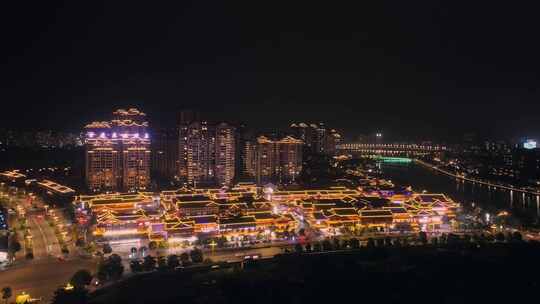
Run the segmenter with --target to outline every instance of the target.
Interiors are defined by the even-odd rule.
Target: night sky
[[[540,133],[540,97],[539,89],[540,53],[537,8],[520,6],[513,2],[449,1],[350,1],[356,5],[345,5],[337,1],[311,2],[289,1],[170,1],[152,1],[40,1],[35,3],[17,1],[1,8],[1,53],[0,126],[15,128],[45,128],[78,130],[89,120],[105,118],[114,108],[133,105],[148,113],[153,124],[173,123],[176,109],[195,107],[206,112],[209,118],[244,122],[256,128],[282,127],[293,121],[324,121],[350,135],[381,130],[396,137],[431,138],[460,137],[467,131],[494,136],[535,136]]]

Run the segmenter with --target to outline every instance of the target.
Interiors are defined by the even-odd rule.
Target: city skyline
[[[0,223],[0,295],[6,303],[97,304],[120,303],[348,303],[354,297],[374,303],[498,303],[527,302],[537,297],[540,245],[540,54],[538,6],[507,2],[413,1],[170,1],[49,1],[7,1],[0,11]]]

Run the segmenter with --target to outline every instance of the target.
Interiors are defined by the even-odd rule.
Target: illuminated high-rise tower
[[[295,138],[302,140],[304,144],[311,152],[330,155],[335,155],[335,146],[341,142],[341,135],[334,129],[327,129],[323,123],[314,124],[316,123],[309,124],[303,123],[294,123],[290,125],[291,132]]]
[[[255,151],[256,163],[256,179],[258,184],[262,184],[270,182],[286,183],[290,182],[294,182],[300,173],[302,168],[302,151],[303,141],[297,139],[290,136],[277,140],[272,140],[264,136],[257,137],[257,143]]]
[[[148,124],[146,120],[146,114],[136,109],[132,108],[128,110],[120,109],[113,113],[114,117],[111,121],[94,122],[86,126],[86,182],[89,189],[93,191],[121,190],[126,191],[146,190],[150,182],[150,139],[148,133]]]
[[[187,127],[186,142],[186,164],[187,180],[188,184],[196,187],[199,185],[215,183],[215,130],[213,126],[208,124],[205,120],[201,122],[193,122]]]
[[[235,154],[236,150],[235,143],[235,128],[225,123],[219,123],[215,129],[216,133],[215,154],[215,162],[216,180],[219,185],[230,185],[235,177]]]

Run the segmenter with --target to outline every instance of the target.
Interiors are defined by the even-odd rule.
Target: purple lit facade
[[[148,124],[146,120],[146,114],[136,109],[125,110],[121,109],[113,113],[114,117],[112,121],[94,122],[86,126],[86,180],[88,188],[93,192],[118,190],[127,191],[147,190],[150,181],[150,137],[148,131]]]

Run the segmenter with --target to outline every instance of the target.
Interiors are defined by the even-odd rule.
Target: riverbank
[[[479,184],[484,185],[498,189],[510,190],[511,191],[539,196],[540,192],[536,192],[507,186],[502,185],[492,182],[488,182],[474,179],[461,176],[439,168],[436,166],[426,162],[416,159],[415,158],[414,162],[423,166],[427,168],[432,169],[444,174],[461,180]]]

